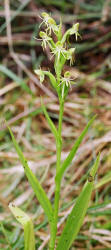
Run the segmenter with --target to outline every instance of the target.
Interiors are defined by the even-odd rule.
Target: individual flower
[[[75,48],[69,48],[71,49],[67,50],[66,59],[69,60],[70,60],[70,66],[74,63],[75,55]]]
[[[64,77],[61,78],[61,83],[59,84],[64,84],[68,87],[71,87],[71,81],[73,81],[73,79],[71,79],[71,76],[69,71],[67,71],[64,73]]]
[[[71,29],[69,29],[69,31],[70,35],[76,34],[75,35],[77,41],[77,37],[80,36],[79,31],[78,33],[79,29],[79,23],[77,23],[73,25]]]
[[[41,17],[43,21],[42,22],[40,26],[43,24],[46,26],[46,32],[50,35],[51,35],[51,31],[55,32],[54,33],[58,32],[59,28],[59,27],[56,23],[54,19],[48,14],[46,12],[42,12],[44,13],[41,13]]]
[[[52,38],[48,36],[45,32],[41,31],[40,30],[39,36],[42,38],[38,40],[42,40],[42,44],[43,50],[45,48],[46,50],[47,43],[49,46],[49,42],[53,39]]]
[[[69,88],[70,86],[71,88],[71,84],[75,84],[74,83],[73,79],[71,79],[71,76],[69,71],[67,71],[64,73],[64,77],[61,77],[60,84],[58,85],[62,85],[62,99],[64,97],[65,87]]]
[[[40,69],[38,70],[34,70],[34,72],[38,75],[40,79],[40,83],[42,83],[44,80],[44,74],[42,70]]]
[[[66,54],[67,52],[65,48],[64,48],[62,43],[59,41],[58,41],[55,46],[55,48],[53,48],[51,53],[52,53],[57,56],[58,61],[59,60],[61,55],[65,56],[63,57],[66,58]]]
[[[68,35],[75,35],[77,41],[78,36],[80,36],[79,31],[78,33],[79,29],[79,23],[77,23],[73,25],[72,28],[68,29],[65,33],[61,41],[63,44],[64,44],[67,38],[68,37],[70,36]]]

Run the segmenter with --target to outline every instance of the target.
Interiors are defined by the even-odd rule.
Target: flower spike
[[[61,18],[60,21],[59,25],[57,25],[55,20],[51,17],[51,15],[45,12],[42,12],[41,15],[42,22],[41,25],[43,24],[45,29],[44,31],[40,31],[39,35],[40,37],[41,38],[37,40],[41,40],[43,49],[46,49],[47,45],[48,45],[50,49],[50,53],[52,53],[52,58],[54,55],[54,64],[55,76],[49,71],[39,69],[34,72],[39,76],[41,84],[44,80],[44,79],[46,75],[49,79],[51,84],[56,91],[58,95],[59,99],[65,99],[68,93],[68,91],[71,86],[71,85],[75,83],[73,79],[71,79],[70,72],[66,71],[63,77],[62,74],[63,68],[67,60],[68,61],[70,62],[70,66],[74,63],[75,57],[75,48],[68,48],[69,42],[68,44],[68,39],[70,35],[75,35],[76,41],[79,35],[79,23],[73,24],[71,28],[69,29],[63,34],[62,26],[62,22]],[[55,33],[54,39],[53,41],[53,36]],[[54,33],[52,36],[52,32]]]

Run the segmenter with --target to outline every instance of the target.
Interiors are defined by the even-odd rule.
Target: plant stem
[[[53,228],[51,233],[51,237],[49,246],[49,250],[54,250],[55,246],[56,235],[57,231],[58,214],[59,206],[60,192],[60,188],[61,182],[59,180],[55,180],[55,192],[54,209],[54,219]],[[60,108],[59,117],[58,134],[58,138],[56,142],[56,149],[57,157],[57,161],[56,176],[58,172],[59,171],[61,163],[61,155],[62,143],[62,139],[61,135],[62,127],[63,114],[64,108],[64,101],[62,100],[60,100]]]

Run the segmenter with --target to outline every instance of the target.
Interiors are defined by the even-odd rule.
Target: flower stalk
[[[76,24],[71,27],[63,36],[62,31],[62,22],[60,22],[60,25],[57,25],[54,19],[46,13],[42,13],[41,15],[43,20],[42,23],[45,27],[45,32],[41,31],[40,31],[39,35],[40,35],[42,42],[42,46],[44,50],[48,44],[51,51],[51,52],[55,58],[54,63],[55,73],[55,77],[51,72],[47,71],[43,71],[42,69],[36,70],[35,69],[35,73],[39,76],[41,84],[44,80],[45,76],[48,76],[50,80],[51,85],[53,86],[56,91],[58,95],[60,107],[59,116],[58,126],[56,140],[56,153],[57,157],[56,172],[56,176],[57,176],[60,170],[61,166],[61,162],[62,140],[62,134],[61,136],[62,128],[62,124],[64,108],[64,102],[66,97],[68,93],[69,88],[73,83],[73,79],[71,79],[70,72],[66,71],[62,77],[62,73],[63,67],[66,61],[70,61],[70,65],[72,65],[74,61],[75,48],[72,48],[66,49],[66,42],[68,36],[75,34],[76,39],[79,33],[78,32],[79,24]],[[50,250],[54,250],[55,249],[56,239],[57,230],[58,216],[59,209],[60,191],[61,183],[60,179],[59,179],[55,177],[55,195],[53,213],[53,225],[51,229],[51,235],[50,239],[49,248]],[[52,38],[51,36],[52,32],[56,35],[58,41],[55,43]]]

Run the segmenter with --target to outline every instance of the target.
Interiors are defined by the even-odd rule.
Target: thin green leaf
[[[88,123],[81,134],[76,141],[70,152],[65,160],[62,165],[56,177],[56,178],[61,179],[65,171],[72,161],[81,143],[89,128],[93,122],[96,116],[94,116]]]
[[[0,230],[4,236],[5,238],[5,242],[7,243],[8,247],[9,250],[13,250],[13,249],[10,242],[8,238],[7,232],[4,226],[2,221],[0,221],[0,228],[1,226]]]
[[[57,130],[54,124],[49,116],[47,111],[42,101],[42,100],[41,98],[41,103],[43,111],[48,123],[50,128],[56,139],[57,141],[58,135]]]
[[[58,88],[57,84],[56,79],[52,73],[48,71],[43,71],[45,75],[47,75],[48,76],[53,87],[57,90],[57,86]]]
[[[69,216],[68,217],[66,224],[64,228],[61,236],[58,243],[56,250],[68,250],[75,239],[81,227],[86,213],[91,196],[92,190],[93,190],[94,180],[95,175],[99,164],[99,159],[100,157],[99,154],[91,170],[87,181],[84,186],[82,191],[79,196]]]
[[[16,7],[16,12],[15,10],[14,14],[11,15],[10,22],[14,20],[16,16],[18,16],[19,13],[27,6],[30,1],[31,0],[25,0],[27,1],[23,1],[20,6],[19,5],[17,9]],[[0,33],[2,33],[5,28],[6,28],[7,24],[6,20],[4,23],[3,21],[3,23],[0,27]]]
[[[23,89],[30,94],[33,94],[29,87],[27,86],[24,80],[19,77],[10,70],[3,65],[0,64],[0,71],[5,74],[14,81],[20,86],[21,86],[22,90]]]
[[[21,162],[24,168],[24,170],[30,184],[31,185],[34,192],[41,205],[49,220],[50,224],[52,223],[53,219],[53,212],[51,204],[44,190],[40,184],[36,177],[31,170],[28,165],[27,161],[24,156],[17,142],[16,141],[14,136],[10,128],[8,127],[13,142],[18,155]]]
[[[24,236],[25,250],[35,250],[35,241],[34,230],[32,221],[30,217],[19,208],[12,204],[9,204],[9,207],[11,211],[15,217],[18,221],[18,222],[22,224],[24,231]]]
[[[103,178],[101,178],[99,182],[95,185],[95,189],[96,189],[102,186],[111,181],[111,170],[110,172],[106,174]]]

